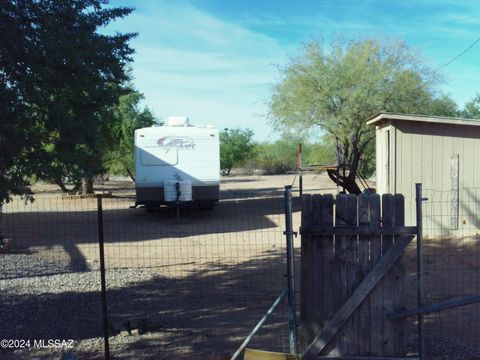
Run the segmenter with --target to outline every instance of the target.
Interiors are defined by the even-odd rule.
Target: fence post
[[[280,296],[279,296],[268,310],[267,312],[257,324],[251,332],[246,338],[230,359],[231,360],[236,360],[244,350],[249,343],[256,334],[271,315],[287,294],[288,290],[284,289]]]
[[[0,202],[0,241],[3,241],[3,204],[4,203]]]
[[[105,360],[110,360],[109,339],[108,309],[107,300],[106,290],[105,267],[104,244],[103,212],[102,199],[102,195],[97,195],[97,202],[98,235],[99,245],[100,266],[101,284],[101,290],[102,310],[103,324],[104,340],[104,344]]]
[[[290,353],[297,354],[297,332],[296,309],[295,299],[294,258],[294,249],[293,238],[294,234],[293,229],[292,202],[292,186],[285,186],[284,196],[285,208],[285,228],[287,255],[287,265],[288,299],[289,332],[289,341]]]
[[[297,153],[297,157],[296,166],[298,171],[299,179],[299,197],[302,198],[303,190],[303,183],[302,168],[303,164],[302,155],[302,144],[300,143],[298,144]]]
[[[299,173],[299,197],[301,200],[303,193],[303,178],[302,171],[300,168]]]
[[[423,232],[422,209],[422,201],[427,200],[422,197],[422,183],[416,183],[416,212],[417,234],[417,307],[420,308],[423,306]],[[423,315],[419,314],[417,318],[418,326],[419,350],[419,358],[423,360],[425,352],[424,346],[423,327]]]

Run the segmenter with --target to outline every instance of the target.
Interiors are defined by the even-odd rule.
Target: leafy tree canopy
[[[470,101],[465,104],[465,107],[461,114],[464,118],[471,118],[480,120],[480,93],[479,93]]]
[[[119,100],[119,104],[114,108],[114,114],[117,119],[116,123],[112,130],[115,145],[106,153],[105,158],[109,172],[113,174],[128,176],[135,181],[134,172],[134,133],[136,129],[152,126],[156,124],[155,118],[151,111],[147,108],[141,108],[140,103],[143,98],[142,94],[132,89],[129,93],[121,96]]]
[[[449,97],[438,93],[437,88],[439,77],[421,62],[417,56],[403,43],[383,42],[371,39],[348,41],[338,40],[330,47],[326,47],[322,42],[314,41],[306,45],[300,55],[292,59],[288,65],[280,69],[282,79],[274,86],[269,105],[269,116],[277,129],[296,129],[300,131],[319,125],[335,142],[337,161],[341,164],[350,164],[351,171],[346,182],[353,186],[361,159],[372,162],[374,132],[372,127],[366,125],[366,119],[379,112],[390,112],[443,115],[457,114],[457,106]]]
[[[129,78],[125,70],[133,52],[127,43],[136,34],[122,34],[108,35],[102,34],[97,31],[112,21],[128,15],[132,10],[128,8],[105,8],[106,0],[73,0],[69,1],[53,0],[4,0],[0,9],[0,90],[1,94],[0,109],[2,120],[0,127],[0,148],[7,150],[1,154],[13,155],[3,166],[0,178],[0,202],[8,198],[9,194],[25,195],[29,192],[27,177],[35,172],[42,178],[56,181],[66,177],[77,181],[81,178],[91,179],[104,170],[101,160],[101,152],[111,144],[109,134],[116,120],[111,111],[124,91],[123,83]]]

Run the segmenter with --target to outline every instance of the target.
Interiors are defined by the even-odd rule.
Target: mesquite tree
[[[294,58],[284,67],[280,69],[281,75],[280,81],[274,86],[269,105],[269,115],[277,129],[307,129],[318,126],[332,139],[336,149],[337,163],[347,165],[349,169],[344,179],[333,179],[343,184],[349,192],[359,192],[355,179],[362,161],[373,161],[374,129],[366,124],[367,118],[379,112],[391,112],[439,115],[450,115],[456,113],[456,104],[448,97],[437,92],[438,76],[431,70],[422,64],[418,57],[403,43],[388,43],[370,39],[347,42],[338,39],[331,47],[326,47],[320,42],[314,41],[306,45],[300,55]]]

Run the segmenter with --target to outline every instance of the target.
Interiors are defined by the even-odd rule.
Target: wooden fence
[[[319,355],[342,356],[367,356],[402,357],[406,355],[405,319],[389,320],[387,315],[406,309],[406,302],[404,250],[413,238],[417,228],[404,226],[404,199],[402,195],[371,195],[339,195],[334,199],[332,195],[305,195],[302,201],[302,216],[300,336],[304,359],[314,358]]]

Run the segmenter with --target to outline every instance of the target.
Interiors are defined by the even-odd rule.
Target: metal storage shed
[[[401,193],[405,195],[406,225],[415,225],[415,183],[422,183],[427,195],[430,195],[432,201],[435,194],[444,194],[430,213],[436,228],[440,228],[447,233],[467,235],[464,230],[479,232],[480,220],[477,215],[480,215],[480,199],[476,198],[476,188],[480,188],[480,120],[430,116],[381,113],[367,120],[367,124],[376,126],[376,162],[377,190],[378,194],[391,193]]]

